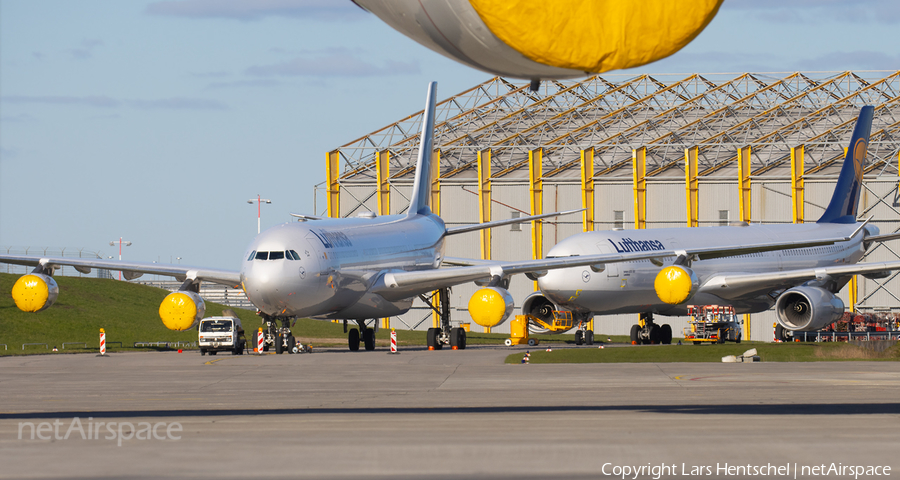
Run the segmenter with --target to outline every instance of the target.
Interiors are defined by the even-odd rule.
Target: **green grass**
[[[167,329],[158,316],[159,305],[168,292],[162,289],[112,280],[75,277],[55,277],[60,289],[59,297],[54,305],[42,312],[30,313],[20,311],[15,305],[10,292],[19,275],[0,274],[0,344],[8,344],[8,350],[0,349],[0,354],[46,353],[56,345],[60,352],[99,351],[99,329],[104,328],[107,334],[108,351],[118,351],[124,349],[109,342],[121,342],[125,350],[132,350],[134,342],[180,341],[193,342],[197,340],[196,329],[180,332]],[[257,325],[259,320],[255,313],[247,310],[233,309],[241,319],[245,326]],[[206,316],[220,315],[225,306],[206,302]],[[85,342],[88,348],[61,347],[64,342]],[[29,346],[22,350],[22,343],[46,343],[49,349],[39,346]]]
[[[844,343],[795,343],[779,344],[756,342],[744,342],[740,344],[634,346],[615,347],[601,349],[596,347],[571,349],[562,349],[546,352],[543,345],[536,346],[530,353],[530,363],[657,363],[680,362],[721,362],[722,357],[730,355],[740,355],[752,348],[756,348],[762,362],[772,362],[851,361],[856,360],[879,360],[896,361],[900,360],[900,343],[880,354],[867,349]],[[508,355],[505,362],[513,364],[521,363],[523,352]]]

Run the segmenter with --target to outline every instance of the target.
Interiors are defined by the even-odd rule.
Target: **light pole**
[[[246,202],[249,203],[258,203],[258,234],[260,233],[261,213],[261,203],[272,204],[271,200],[267,199],[261,199],[260,195],[258,195],[257,199],[251,199]]]
[[[115,246],[117,243],[119,247],[119,260],[121,263],[122,257],[122,246],[128,246],[132,245],[132,241],[123,241],[121,236],[118,241],[111,241],[109,242],[110,246]],[[123,279],[121,278],[122,274],[120,269],[119,274],[119,280]]]

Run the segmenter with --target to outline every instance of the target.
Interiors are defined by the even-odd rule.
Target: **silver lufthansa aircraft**
[[[671,343],[672,333],[670,325],[658,325],[653,322],[653,314],[676,316],[688,315],[687,305],[732,305],[737,313],[756,313],[774,307],[777,315],[776,337],[786,341],[794,331],[812,331],[838,320],[844,312],[844,304],[836,295],[854,274],[879,279],[900,268],[900,262],[857,264],[869,247],[877,242],[900,238],[900,233],[880,235],[877,227],[857,221],[857,210],[874,108],[862,107],[830,204],[817,223],[779,225],[743,224],[721,227],[653,229],[622,231],[596,231],[573,235],[559,243],[548,252],[548,257],[576,257],[600,253],[619,253],[674,250],[678,255],[605,264],[605,269],[575,268],[549,271],[537,280],[539,290],[523,301],[523,312],[545,320],[556,310],[571,310],[576,318],[584,320],[594,315],[640,313],[640,323],[632,326],[630,339],[639,343]],[[808,242],[812,239],[837,239],[844,239],[775,250],[760,250],[754,246],[771,242]],[[576,340],[590,333],[576,332]]]
[[[295,318],[339,319],[359,324],[348,332],[349,349],[358,351],[361,339],[367,351],[375,348],[375,332],[365,324],[365,320],[402,314],[410,308],[415,297],[437,290],[441,292],[441,327],[428,329],[428,345],[438,349],[445,345],[465,348],[465,330],[450,327],[447,288],[472,281],[482,286],[469,304],[469,311],[497,325],[513,311],[513,300],[507,289],[510,275],[525,273],[533,278],[554,279],[549,272],[560,268],[590,266],[590,271],[600,271],[619,262],[651,261],[659,264],[663,258],[675,258],[678,265],[684,265],[687,257],[742,255],[788,248],[806,248],[848,241],[851,237],[760,238],[760,244],[734,246],[726,243],[684,250],[676,243],[593,254],[564,249],[573,242],[565,242],[553,252],[553,258],[515,262],[454,262],[465,266],[447,267],[443,253],[444,239],[450,235],[559,215],[550,214],[448,228],[429,208],[430,170],[433,136],[436,84],[432,83],[428,89],[412,199],[406,214],[331,219],[298,215],[304,222],[290,222],[268,229],[257,236],[245,252],[239,272],[177,265],[34,256],[0,255],[0,262],[32,266],[34,270],[18,279],[11,293],[19,309],[35,313],[51,306],[60,292],[52,275],[60,266],[72,266],[84,274],[95,268],[121,270],[128,280],[145,274],[170,275],[183,282],[179,291],[167,295],[158,311],[165,326],[176,331],[194,327],[204,315],[205,305],[198,293],[201,281],[241,287],[267,324],[267,341],[278,352],[293,349],[294,339],[288,327]],[[549,298],[568,300],[561,291]]]

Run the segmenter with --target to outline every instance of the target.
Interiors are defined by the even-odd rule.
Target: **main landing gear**
[[[587,322],[580,322],[578,329],[575,332],[575,341],[576,345],[580,345],[584,344],[589,345],[593,345],[594,341],[594,331],[587,329]]]
[[[361,340],[366,351],[371,351],[375,350],[375,330],[371,327],[367,327],[364,320],[357,320],[359,329],[352,328],[348,332],[347,325],[346,319],[343,324],[345,333],[348,333],[348,346],[350,351],[359,351]]]
[[[451,327],[450,318],[449,288],[444,288],[439,290],[439,301],[440,309],[436,308],[430,300],[423,296],[419,297],[434,310],[439,313],[441,321],[441,327],[429,328],[426,335],[427,343],[427,347],[431,350],[441,350],[445,344],[454,349],[466,349],[466,333],[465,329],[458,327]]]
[[[263,315],[263,320],[265,324],[264,333],[264,345],[263,350],[268,351],[270,347],[274,349],[277,354],[281,354],[285,352],[292,353],[297,345],[296,339],[292,334],[290,329],[292,318],[285,318],[271,317],[267,315]],[[277,327],[279,319],[281,322],[281,327]]]
[[[657,325],[653,320],[653,314],[650,312],[640,313],[639,324],[632,325],[630,335],[632,344],[671,344],[672,338],[672,330],[670,324]]]

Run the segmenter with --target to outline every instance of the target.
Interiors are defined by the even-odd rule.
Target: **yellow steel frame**
[[[751,146],[745,146],[737,150],[738,163],[739,189],[739,213],[740,221],[749,223],[751,220],[751,182],[750,175],[751,165],[750,161],[751,155]],[[749,318],[745,317],[745,321],[749,323]]]
[[[686,193],[687,227],[695,227],[699,226],[699,192],[698,165],[699,147],[696,146],[685,149],[685,177]]]
[[[435,214],[439,216],[441,211],[441,196],[440,191],[441,187],[440,162],[441,151],[438,149],[433,152],[431,159],[431,172],[432,176],[431,183],[431,211]],[[437,329],[440,325],[440,291],[435,289],[432,299],[433,304],[437,310],[432,310],[433,327]]]
[[[340,217],[340,186],[338,180],[339,176],[340,154],[339,150],[335,150],[326,153],[326,178],[327,186],[327,216],[335,218]]]
[[[646,226],[646,147],[641,147],[633,150],[633,180],[634,202],[635,229],[644,229]]]
[[[491,221],[491,209],[492,205],[491,196],[491,149],[478,151],[477,159],[478,179],[479,190],[478,188],[479,204],[479,221],[482,223]],[[481,244],[481,258],[487,260],[491,259],[491,229],[488,228],[480,230]]]
[[[376,171],[377,193],[377,206],[379,215],[390,215],[390,186],[389,182],[390,174],[390,152],[386,150],[376,152]]]
[[[543,149],[539,148],[529,151],[530,208],[532,215],[539,215],[543,213],[543,181],[542,177],[543,169]],[[531,222],[532,250],[532,259],[538,259],[543,258],[543,242],[542,220],[534,220]],[[538,290],[537,280],[534,284],[535,291]]]
[[[853,275],[850,280],[848,284],[849,288],[849,299],[848,297],[849,305],[849,313],[855,313],[855,307],[858,302],[858,275]]]
[[[389,182],[390,174],[390,152],[386,150],[376,152],[376,170],[377,192],[377,200],[378,216],[390,215],[390,186]],[[385,317],[381,319],[381,328],[390,329],[390,317]]]
[[[581,174],[582,196],[582,206],[585,210],[583,212],[583,232],[594,231],[594,209],[595,205],[594,198],[594,147],[581,150]]]
[[[804,187],[805,183],[804,174],[804,145],[791,148],[791,178],[793,223],[804,223]]]

